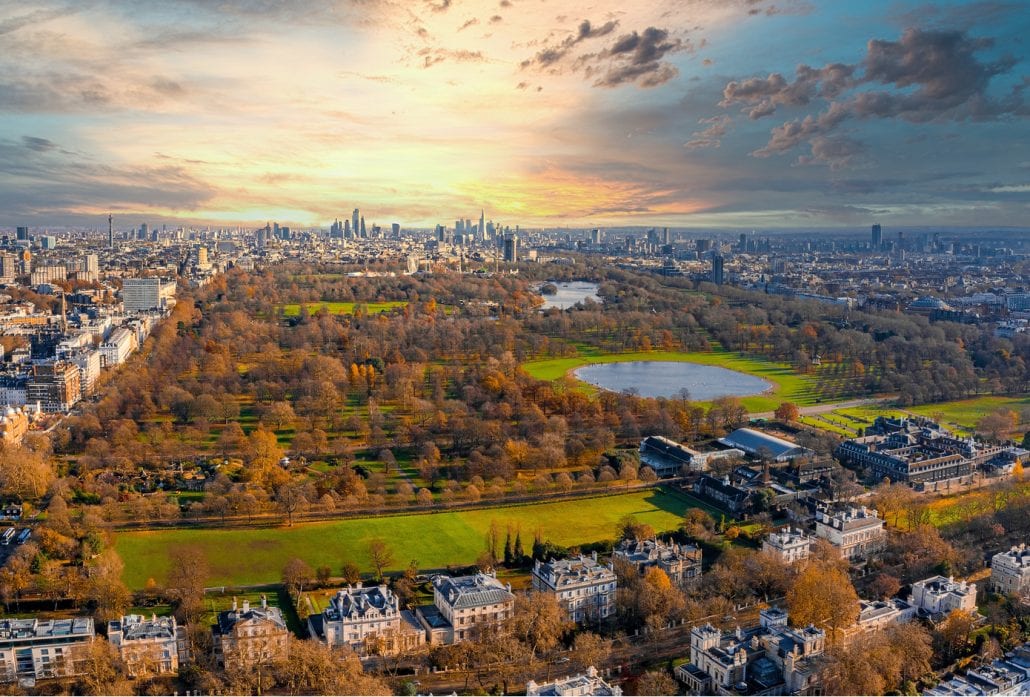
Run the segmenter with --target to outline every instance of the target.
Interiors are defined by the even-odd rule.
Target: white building
[[[149,618],[139,615],[128,615],[108,624],[108,640],[118,651],[128,670],[129,676],[136,677],[177,673],[180,665],[188,660],[188,646],[186,633],[183,627],[178,626],[174,617],[157,617],[153,615]]]
[[[915,606],[918,612],[925,615],[934,616],[944,616],[955,610],[962,610],[973,614],[977,613],[976,592],[976,584],[959,581],[941,576],[935,576],[912,584],[912,591],[908,599],[909,604]]]
[[[531,680],[526,685],[526,697],[583,697],[588,696],[611,697],[618,697],[623,694],[619,687],[610,685],[600,677],[595,667],[590,666],[583,674],[572,676],[549,683],[539,684]]]
[[[0,680],[8,682],[25,679],[31,681],[39,679],[79,675],[83,670],[82,650],[90,645],[96,636],[92,618],[75,618],[43,621],[36,619],[0,619]]]
[[[613,552],[613,560],[621,559],[637,567],[640,574],[644,575],[649,568],[656,567],[664,571],[673,584],[684,588],[695,586],[700,582],[702,575],[702,551],[694,545],[663,541],[657,538],[647,540],[624,540]]]
[[[788,528],[782,531],[770,533],[763,542],[762,550],[776,557],[785,563],[792,564],[808,559],[814,538],[799,529]]]
[[[412,615],[400,609],[399,598],[384,585],[364,587],[359,583],[356,587],[348,586],[340,590],[331,598],[328,606],[322,613],[308,616],[308,626],[311,635],[331,647],[349,646],[360,655],[393,655],[414,649],[424,643],[425,634]]]
[[[907,622],[915,617],[917,608],[898,598],[893,598],[886,600],[877,600],[873,601],[859,600],[860,612],[855,626],[851,628],[851,632],[873,631],[895,624]]]
[[[437,644],[444,643],[448,644],[457,643],[474,638],[478,630],[485,627],[495,627],[508,621],[513,615],[515,598],[509,585],[502,584],[493,573],[478,573],[470,576],[454,577],[439,575],[433,577],[434,605],[420,606],[416,611],[418,619],[426,631],[428,643]]]
[[[535,590],[552,594],[573,622],[594,621],[606,618],[613,614],[617,579],[611,565],[603,565],[598,563],[596,552],[591,557],[581,555],[575,558],[535,563],[532,573],[532,585]]]
[[[273,662],[288,656],[289,648],[289,633],[281,609],[267,605],[266,599],[262,597],[261,607],[251,607],[248,600],[244,600],[240,608],[234,598],[232,610],[219,613],[216,624],[212,627],[214,656],[219,666],[244,668]]]
[[[100,349],[104,367],[110,368],[122,364],[132,353],[137,348],[136,333],[125,327],[118,327],[112,331],[107,340],[101,344]]]
[[[1008,595],[1012,594],[1024,597],[1030,597],[1030,548],[1024,543],[1017,546],[1013,546],[1009,551],[996,554],[992,557],[991,568],[991,586],[995,592]]]
[[[68,360],[79,368],[80,374],[80,386],[81,392],[85,395],[92,394],[94,386],[101,372],[103,361],[100,350],[90,349],[70,355]]]
[[[122,300],[125,312],[143,312],[153,310],[164,310],[174,304],[174,296],[176,288],[175,280],[167,281],[154,277],[146,278],[125,278],[122,282]]]
[[[886,538],[884,521],[878,517],[877,510],[864,507],[858,509],[854,508],[834,513],[820,511],[816,517],[816,536],[825,539],[838,549],[842,558],[852,561],[864,561],[883,548]]]

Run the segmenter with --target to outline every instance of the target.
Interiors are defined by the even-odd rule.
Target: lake
[[[690,401],[707,401],[724,396],[748,396],[760,394],[772,388],[772,384],[758,377],[719,367],[685,362],[651,361],[630,361],[586,365],[573,371],[576,378],[606,390],[617,392],[632,390],[641,397],[681,398],[681,389],[688,389]]]
[[[596,293],[599,287],[597,283],[577,281],[570,282],[554,283],[558,289],[557,293],[550,295],[542,295],[544,302],[540,309],[548,309],[553,308],[566,309],[573,306],[582,301],[589,299],[596,302],[602,302]]]

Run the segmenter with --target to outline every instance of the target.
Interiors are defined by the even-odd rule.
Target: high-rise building
[[[355,237],[357,236],[360,228],[359,223],[360,216],[359,213],[359,209],[355,208],[352,213],[351,229]]]
[[[485,236],[486,232],[485,223],[485,211],[481,209],[481,215],[479,221],[479,227],[478,229],[480,236]]]
[[[367,233],[365,220],[362,215],[360,218],[360,238],[367,238]]]
[[[401,228],[399,223],[394,222],[391,226],[392,235],[396,238],[400,236]]]
[[[518,236],[514,234],[510,233],[504,236],[503,257],[505,262],[508,263],[514,264],[518,262]]]
[[[114,249],[113,224],[113,216],[109,213],[108,220],[109,227],[108,232],[108,249]]]
[[[712,260],[712,269],[711,278],[712,282],[718,285],[722,285],[724,282],[724,258],[720,255],[713,255]]]
[[[671,238],[670,231],[668,227],[664,227],[662,234],[662,244],[666,245],[671,244]]]
[[[2,253],[0,256],[0,283],[13,283],[18,272],[18,261],[16,255],[9,253]]]
[[[20,241],[28,240],[28,227],[22,226],[16,227],[16,239]]]
[[[141,240],[146,240],[149,235],[149,227],[147,223],[142,223],[139,230],[138,239]]]
[[[155,276],[146,278],[124,278],[122,284],[122,299],[125,312],[142,312],[166,308],[174,297],[176,286],[175,281],[163,281]]]
[[[344,229],[343,233],[345,238],[350,238],[352,233],[351,222],[345,219],[344,222]]]
[[[603,233],[600,228],[594,228],[591,232],[591,241],[593,245],[600,245],[602,241]]]
[[[881,247],[883,242],[882,233],[882,229],[880,224],[873,224],[871,228],[871,245],[875,250]]]

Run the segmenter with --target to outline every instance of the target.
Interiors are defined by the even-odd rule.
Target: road
[[[832,412],[836,409],[867,406],[884,405],[897,397],[894,396],[858,399],[841,402],[831,402],[807,406],[799,407],[799,411],[801,416],[815,415]],[[751,419],[771,419],[775,418],[774,412],[768,411],[769,412],[751,413],[749,415]]]

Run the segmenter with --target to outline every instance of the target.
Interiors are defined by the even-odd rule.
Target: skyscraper
[[[871,246],[877,249],[882,246],[882,230],[880,224],[873,224],[871,228]]]
[[[367,234],[365,220],[362,215],[360,218],[360,238],[366,238]]]
[[[108,249],[114,249],[113,226],[113,216],[109,213],[108,221],[109,225],[108,236]]]
[[[22,226],[16,227],[16,240],[28,240],[28,227]]]
[[[478,229],[480,236],[485,238],[486,231],[485,224],[485,211],[481,210],[481,215],[479,221],[479,227]]]
[[[720,255],[713,255],[712,260],[712,282],[718,285],[722,285],[724,282],[724,258]]]
[[[352,215],[351,228],[354,236],[357,236],[359,231],[359,221],[360,217],[358,208],[354,208]]]
[[[518,260],[518,236],[514,234],[510,233],[504,236],[503,258],[506,263],[516,264]]]

